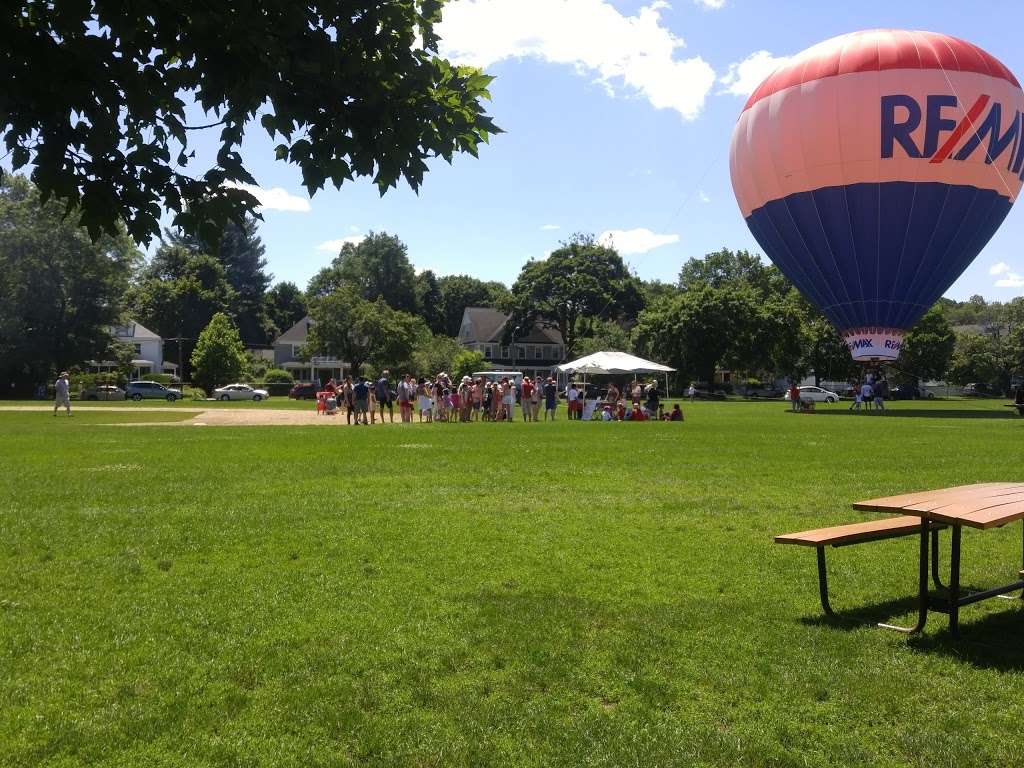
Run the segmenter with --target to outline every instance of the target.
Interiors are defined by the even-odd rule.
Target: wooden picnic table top
[[[964,525],[981,529],[998,527],[1024,518],[1024,483],[1008,483],[981,483],[912,493],[857,502],[853,504],[853,509],[911,515],[955,525]]]

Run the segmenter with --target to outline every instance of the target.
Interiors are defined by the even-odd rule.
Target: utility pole
[[[179,327],[179,335],[175,337],[171,337],[165,340],[168,341],[173,341],[177,343],[178,359],[178,371],[179,385],[184,386],[183,373],[183,357],[182,342],[190,339],[180,335],[181,331]]]

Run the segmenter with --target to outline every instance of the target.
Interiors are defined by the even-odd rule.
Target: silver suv
[[[182,398],[182,392],[177,389],[171,389],[157,382],[143,381],[135,381],[127,384],[125,392],[125,398],[137,401],[145,399],[165,399],[170,403]]]

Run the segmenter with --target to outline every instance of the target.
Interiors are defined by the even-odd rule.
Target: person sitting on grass
[[[669,421],[676,421],[680,422],[684,421],[684,417],[679,404],[675,404],[673,408],[669,417]]]

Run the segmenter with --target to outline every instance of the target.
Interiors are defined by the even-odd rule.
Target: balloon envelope
[[[768,256],[808,299],[817,305],[842,334],[856,361],[895,360],[904,334],[967,268],[998,228],[1019,193],[1024,173],[1024,93],[1014,75],[994,57],[966,41],[936,33],[894,30],[870,30],[837,37],[807,49],[771,74],[750,97],[735,127],[729,166],[736,197],[749,228]]]

